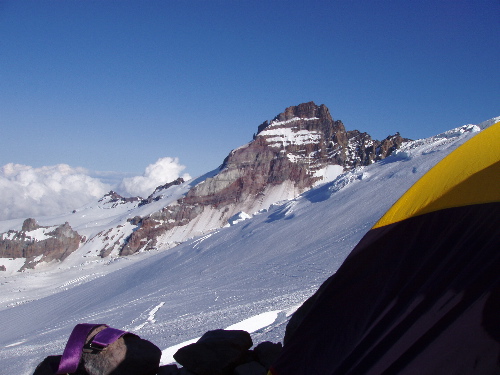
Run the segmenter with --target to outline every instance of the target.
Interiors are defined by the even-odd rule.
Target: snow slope
[[[236,224],[194,239],[170,249],[98,262],[61,264],[59,272],[38,270],[2,278],[0,288],[0,358],[3,373],[31,374],[38,362],[48,355],[60,354],[74,325],[83,322],[105,323],[115,327],[132,331],[153,342],[163,350],[162,363],[170,362],[176,346],[199,337],[208,330],[231,327],[244,327],[251,331],[255,343],[265,340],[281,341],[288,316],[329,276],[336,271],[353,247],[387,209],[424,173],[452,150],[479,131],[478,126],[466,126],[431,138],[407,143],[397,153],[381,162],[340,175],[334,181],[317,187],[297,198],[258,213],[246,220],[237,220]]]

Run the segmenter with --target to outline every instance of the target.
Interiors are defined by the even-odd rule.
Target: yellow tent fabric
[[[500,201],[500,122],[497,122],[478,134],[455,150],[430,170],[401,197],[372,228],[377,228],[423,214],[447,208]],[[484,177],[488,175],[488,181]]]

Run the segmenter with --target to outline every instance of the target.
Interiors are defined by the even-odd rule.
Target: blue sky
[[[250,141],[259,124],[275,116],[287,107],[311,100],[328,106],[333,117],[342,120],[348,129],[360,129],[379,139],[398,131],[409,139],[427,137],[466,123],[477,123],[499,115],[500,5],[499,0],[339,1],[189,1],[88,1],[0,0],[0,124],[1,132],[0,165],[15,163],[38,167],[63,163],[96,171],[113,171],[138,174],[161,157],[177,157],[187,173],[197,176],[218,167],[230,150]]]

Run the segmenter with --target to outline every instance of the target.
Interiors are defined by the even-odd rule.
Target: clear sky
[[[0,0],[0,166],[15,163],[39,168],[64,163],[94,171],[114,171],[140,175],[146,166],[163,157],[178,157],[186,172],[194,177],[216,168],[230,150],[250,141],[259,124],[275,116],[287,107],[311,100],[328,106],[333,117],[342,120],[348,129],[358,129],[380,139],[398,131],[409,139],[427,137],[466,123],[476,123],[500,115],[500,4],[499,0],[337,1],[219,0],[111,1],[48,1]]]

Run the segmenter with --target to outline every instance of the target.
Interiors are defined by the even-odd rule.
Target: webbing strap
[[[88,336],[92,331],[94,329],[101,326],[105,326],[106,328],[97,333],[90,343],[90,349],[102,350],[129,332],[113,328],[111,328],[104,324],[93,324],[83,323],[75,326],[69,338],[65,348],[56,374],[62,374],[73,373],[77,370],[85,343]]]
[[[108,327],[98,333],[93,339],[91,345],[92,348],[103,349],[120,338],[121,337],[128,332],[121,330],[109,327]]]
[[[102,324],[93,324],[83,323],[75,326],[70,336],[66,345],[56,374],[62,374],[73,373],[76,371],[82,355],[82,352],[86,339],[92,330],[97,327],[102,326]]]

